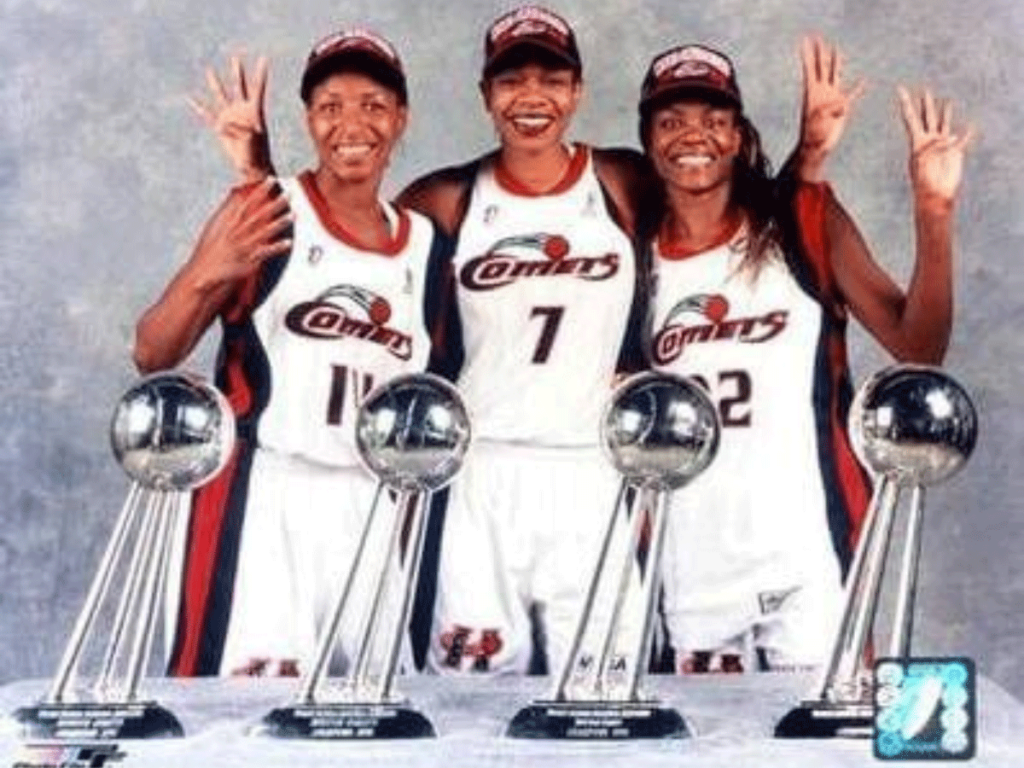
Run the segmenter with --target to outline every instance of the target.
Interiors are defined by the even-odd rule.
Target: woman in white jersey
[[[631,239],[649,182],[647,164],[639,152],[567,143],[566,135],[583,92],[582,68],[574,33],[562,17],[538,6],[523,6],[496,19],[485,34],[481,92],[500,139],[500,148],[470,163],[437,171],[414,182],[400,195],[401,202],[432,217],[458,241],[452,272],[459,318],[447,332],[448,365],[467,401],[474,423],[474,446],[451,490],[440,554],[437,609],[430,641],[430,664],[436,670],[490,672],[558,669],[596,556],[597,537],[614,500],[617,482],[597,448],[599,415],[616,376],[640,366],[642,302]],[[268,171],[260,100],[237,96],[207,115],[240,173],[256,178]],[[813,170],[838,138],[853,94],[821,77],[805,93],[800,171]],[[430,622],[432,548],[428,546],[418,608],[420,624]],[[807,45],[821,56],[827,47],[818,41]]]
[[[380,186],[391,153],[407,122],[406,80],[398,55],[386,40],[367,30],[348,28],[320,41],[309,55],[301,85],[307,125],[318,159],[315,170],[233,191],[208,224],[192,257],[138,323],[135,360],[143,372],[176,366],[217,318],[224,330],[216,378],[235,410],[239,443],[225,473],[193,496],[170,669],[173,674],[299,674],[347,570],[376,485],[359,464],[354,445],[354,419],[361,399],[374,385],[403,372],[424,370],[429,361],[431,317],[439,310],[428,273],[447,261],[449,244],[428,219],[380,199]]]
[[[845,329],[850,312],[898,360],[940,363],[949,340],[952,316],[952,219],[969,132],[953,134],[950,104],[938,105],[927,91],[918,101],[899,89],[911,153],[910,165],[917,247],[914,273],[905,292],[873,260],[855,226],[825,184],[798,184],[786,194],[772,188],[755,130],[745,114],[732,63],[722,53],[697,44],[670,49],[654,58],[643,84],[639,109],[641,140],[664,187],[663,208],[649,239],[652,269],[651,352],[655,368],[698,378],[707,387],[719,409],[723,430],[718,456],[707,472],[674,496],[665,564],[665,617],[678,671],[733,671],[819,664],[833,635],[842,580],[868,499],[867,483],[850,450],[844,428],[851,390],[846,360]]]

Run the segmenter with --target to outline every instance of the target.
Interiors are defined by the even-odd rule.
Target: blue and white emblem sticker
[[[964,760],[974,757],[976,746],[976,702],[975,669],[972,660],[962,657],[905,658],[879,658],[874,669],[875,693],[873,744],[875,757],[885,760]]]

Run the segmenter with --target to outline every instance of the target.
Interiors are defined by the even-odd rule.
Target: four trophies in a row
[[[195,376],[171,372],[143,378],[122,397],[114,413],[110,435],[115,455],[133,482],[51,686],[42,701],[13,713],[25,737],[67,740],[182,736],[180,721],[159,703],[138,698],[169,570],[175,521],[184,494],[216,476],[233,451],[235,428],[230,406],[217,389]],[[419,374],[399,377],[372,392],[362,406],[356,428],[358,453],[380,482],[350,569],[293,701],[267,714],[252,732],[286,738],[351,739],[436,736],[433,724],[393,689],[407,630],[432,494],[454,478],[470,443],[470,420],[456,389],[436,376]],[[720,431],[716,410],[701,387],[681,377],[646,372],[628,380],[613,393],[600,426],[603,448],[622,478],[569,652],[549,697],[524,707],[512,718],[506,734],[524,738],[617,739],[683,737],[691,733],[682,715],[642,693],[642,682],[660,590],[659,575],[669,496],[701,473],[715,457]],[[967,393],[950,377],[936,368],[902,365],[883,370],[864,384],[851,405],[850,433],[858,458],[875,476],[875,490],[848,578],[842,622],[813,697],[790,712],[775,729],[778,737],[870,736],[873,693],[868,659],[899,496],[911,492],[889,656],[909,657],[919,561],[925,487],[951,476],[970,456],[976,439],[977,417]],[[75,683],[83,653],[107,604],[113,611],[99,673],[89,693]],[[325,687],[328,669],[343,624],[358,638],[341,684]],[[369,584],[370,606],[355,606],[350,598],[357,583]],[[367,546],[371,530],[385,530],[385,547]]]

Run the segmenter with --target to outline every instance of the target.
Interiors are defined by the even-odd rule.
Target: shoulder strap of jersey
[[[432,218],[449,234],[456,236],[468,211],[475,181],[482,164],[491,155],[487,155],[464,165],[447,167],[428,174],[411,183],[398,195],[397,203]]]
[[[459,233],[469,209],[476,180],[486,156],[485,156],[453,169],[453,176],[460,185],[453,232]]]

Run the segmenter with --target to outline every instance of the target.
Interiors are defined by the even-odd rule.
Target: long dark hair
[[[776,215],[776,185],[770,160],[763,150],[759,133],[748,117],[737,109],[735,116],[741,135],[740,150],[734,162],[730,201],[747,215],[749,226],[749,240],[741,269],[749,268],[755,273],[770,256],[774,246],[781,242],[782,234]],[[657,190],[652,190],[645,202],[646,215],[641,218],[640,232],[643,237],[654,237],[667,214],[666,196],[663,179],[652,173],[657,182]],[[645,105],[640,113],[639,130],[641,143],[649,157],[653,113],[672,102],[668,100]]]

